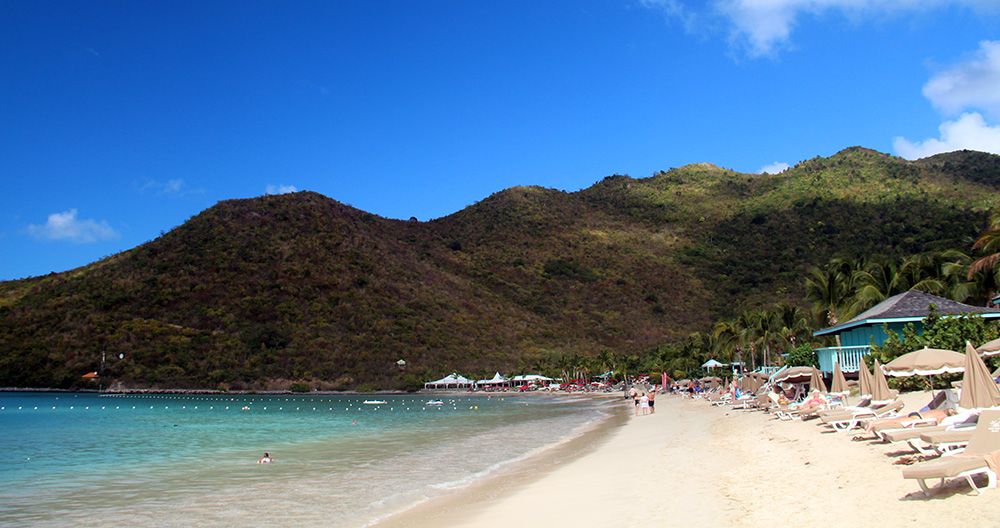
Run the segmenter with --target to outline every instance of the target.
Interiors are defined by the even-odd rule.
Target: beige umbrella
[[[959,406],[964,409],[980,409],[1000,406],[1000,392],[985,364],[971,344],[967,340],[966,347],[966,353],[965,372],[963,377],[961,395]]]
[[[813,367],[798,366],[800,367],[790,367],[779,373],[774,377],[773,382],[776,383],[806,383],[811,379]]]
[[[863,398],[871,398],[873,390],[872,385],[872,376],[863,360],[859,362],[859,386],[860,396]]]
[[[982,357],[988,357],[1000,354],[1000,338],[988,342],[982,345],[975,350],[984,356]]]
[[[949,373],[957,373],[964,372],[966,359],[964,354],[949,350],[935,349],[926,347],[903,355],[882,366],[883,373],[889,376],[899,377],[918,376],[931,376]]]
[[[895,398],[888,386],[887,380],[882,370],[880,362],[876,359],[873,370],[872,391],[872,403],[886,403],[891,401]]]
[[[824,381],[820,374],[819,370],[813,366],[810,379],[810,391],[817,390],[823,393],[828,392]]]
[[[849,393],[849,390],[839,362],[838,361],[835,365],[830,393],[833,394],[840,394],[845,395]]]

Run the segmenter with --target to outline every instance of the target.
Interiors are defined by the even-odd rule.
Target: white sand
[[[663,396],[657,399],[657,414],[632,418],[587,453],[540,475],[517,482],[494,483],[495,489],[485,501],[481,490],[428,505],[392,520],[406,526],[437,526],[474,527],[508,525],[515,519],[529,520],[532,527],[576,520],[588,526],[674,525],[678,523],[717,526],[779,526],[792,521],[797,526],[816,526],[834,522],[847,526],[1000,526],[1000,489],[985,490],[981,497],[973,496],[964,481],[953,481],[932,498],[926,500],[915,482],[904,480],[893,461],[908,453],[906,446],[852,440],[849,433],[828,433],[814,421],[779,421],[764,413],[710,407],[705,401]],[[907,410],[916,410],[929,399],[926,393],[906,394]]]

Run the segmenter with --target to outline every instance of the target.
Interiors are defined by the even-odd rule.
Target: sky
[[[309,190],[388,218],[428,220],[450,214],[507,187],[532,184],[575,192],[613,173],[641,177],[690,163],[707,162],[744,172],[778,172],[803,160],[859,145],[911,159],[964,148],[1000,153],[1000,0],[880,0],[360,1],[189,2],[0,0],[0,281],[71,269],[152,240],[221,200]]]

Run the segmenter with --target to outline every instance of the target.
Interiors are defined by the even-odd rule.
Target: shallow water
[[[358,526],[472,481],[548,445],[568,439],[611,412],[609,403],[592,399],[538,396],[444,397],[445,407],[425,406],[429,396],[378,396],[386,405],[364,405],[360,396],[241,396],[159,395],[104,397],[94,394],[38,393],[0,393],[0,524],[50,526],[100,524],[158,526],[238,526],[289,525]],[[259,466],[255,461],[265,451],[270,451],[276,463]]]

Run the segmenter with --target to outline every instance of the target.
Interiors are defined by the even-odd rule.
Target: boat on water
[[[362,404],[369,405],[378,405],[387,404],[387,401],[383,400],[365,400]]]
[[[444,404],[445,403],[441,400],[430,400],[425,403],[426,406],[443,406]]]

